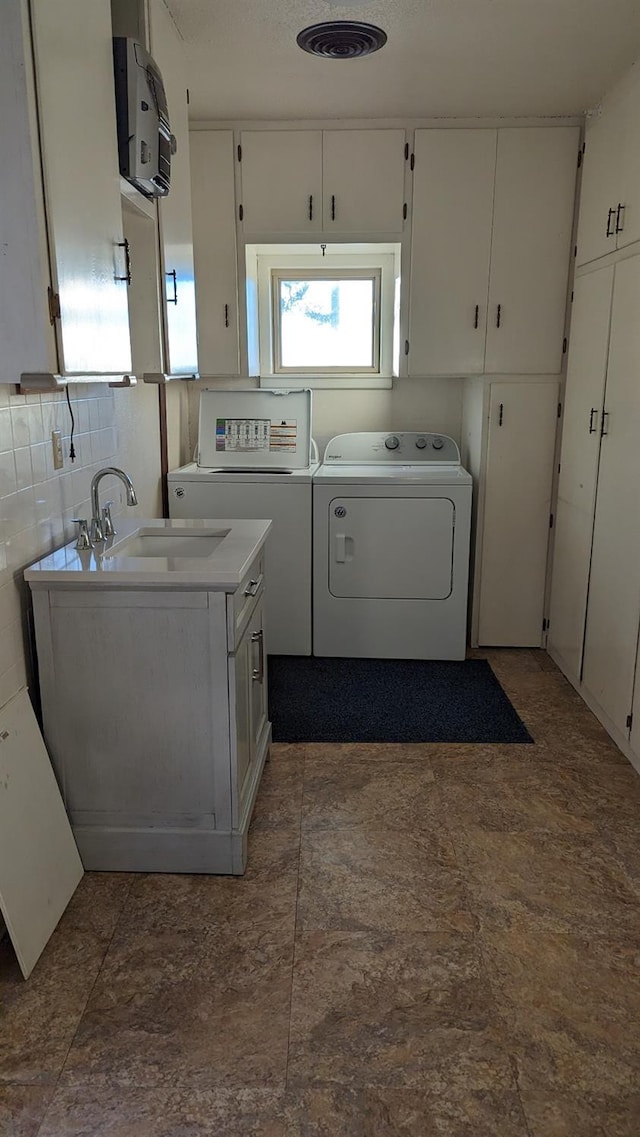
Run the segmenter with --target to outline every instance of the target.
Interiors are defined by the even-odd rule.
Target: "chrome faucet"
[[[128,506],[133,506],[138,504],[134,486],[129,476],[121,469],[114,467],[106,467],[96,473],[92,479],[90,492],[92,509],[91,536],[91,541],[101,541],[115,533],[110,513],[111,501],[106,505],[101,516],[100,511],[98,491],[99,484],[103,477],[110,475],[115,475],[123,482],[126,492],[126,501]]]

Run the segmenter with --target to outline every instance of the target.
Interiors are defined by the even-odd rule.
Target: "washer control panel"
[[[357,464],[398,463],[408,465],[431,462],[441,464],[460,464],[460,453],[456,442],[448,436],[428,433],[407,431],[394,433],[362,432],[335,436],[327,445],[323,461],[328,464]]]

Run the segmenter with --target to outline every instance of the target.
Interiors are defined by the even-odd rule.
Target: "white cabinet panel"
[[[489,432],[485,489],[485,503],[480,564],[479,643],[485,645],[540,646],[541,642],[557,411],[558,388],[556,382],[520,383],[491,383]]]
[[[403,229],[405,131],[398,129],[384,130],[359,130],[325,131],[323,135],[323,208],[325,232],[399,232]]]
[[[548,643],[555,657],[560,659],[567,674],[575,681],[579,680],[581,670],[597,479],[601,440],[600,435],[607,368],[614,267],[606,267],[575,280],[571,338],[564,405],[560,476],[555,527],[549,636]]]
[[[624,139],[624,109],[621,103],[612,101],[603,114],[587,120],[585,139],[585,148],[580,196],[576,265],[579,266],[612,252],[616,249],[615,215],[621,192],[621,167]]]
[[[170,193],[159,201],[161,252],[163,262],[166,372],[175,375],[190,375],[198,372],[192,221],[191,216],[191,190],[187,101],[187,82],[182,41],[162,0],[150,0],[150,40],[151,52],[161,71],[167,97],[171,129],[177,140],[177,153],[172,156]]]
[[[243,227],[245,233],[264,233],[320,231],[322,227],[322,131],[266,131],[250,131],[241,133],[242,160],[241,164]]]
[[[411,280],[410,288],[409,375],[482,374],[484,362],[497,132],[493,130],[433,130],[416,130],[412,233]]]
[[[578,127],[500,129],[498,143],[485,370],[489,373],[555,374],[561,371],[564,321],[579,135]]]
[[[601,418],[606,380],[614,267],[606,267],[575,280],[570,343],[564,405],[559,496],[592,516],[594,507],[600,447]]]
[[[617,247],[621,248],[640,239],[640,147],[638,143],[638,135],[640,120],[640,68],[637,64],[632,70],[625,91],[625,103],[624,140],[622,160],[620,198],[616,203]],[[618,212],[618,205],[622,205],[622,211]]]
[[[31,0],[46,204],[53,285],[60,298],[60,318],[57,322],[59,365],[65,374],[123,373],[131,369],[125,254],[121,212],[115,113],[110,6],[107,0]]]
[[[638,361],[640,357],[640,257],[634,257],[616,265],[605,410],[605,434],[601,447],[584,654],[583,679],[585,687],[614,726],[624,733],[632,702],[640,604],[640,463],[640,388],[638,382]]]
[[[197,311],[199,368],[202,376],[239,375],[238,301],[235,226],[234,168],[233,136],[232,131],[193,131],[190,137],[192,204]]]

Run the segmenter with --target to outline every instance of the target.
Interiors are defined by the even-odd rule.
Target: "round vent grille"
[[[366,56],[380,49],[387,41],[386,33],[375,25],[354,21],[329,21],[310,26],[302,30],[297,37],[297,43],[303,50],[320,57],[336,59],[346,59]]]

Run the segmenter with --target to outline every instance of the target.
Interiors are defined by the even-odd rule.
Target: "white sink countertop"
[[[105,542],[96,543],[95,549],[77,550],[75,540],[31,565],[23,574],[32,587],[94,585],[104,588],[123,586],[144,588],[179,586],[233,592],[240,585],[257,554],[264,544],[271,527],[270,520],[200,519],[136,519],[132,521],[119,517],[116,522],[118,532]],[[163,555],[155,556],[153,547],[156,533]],[[176,556],[169,555],[172,544],[176,546]],[[194,555],[183,555],[193,551]]]

